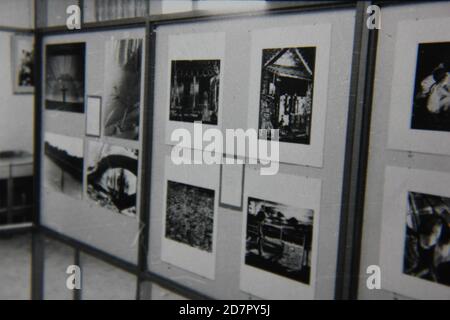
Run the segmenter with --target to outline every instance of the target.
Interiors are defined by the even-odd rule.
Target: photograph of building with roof
[[[248,201],[246,235],[246,247],[245,264],[257,268],[291,279],[307,284],[310,284],[312,239],[313,233],[313,221],[314,211],[310,209],[297,208],[290,206],[260,199],[249,197]]]
[[[297,47],[294,48],[262,49],[262,56],[259,117],[259,129],[279,129],[279,141],[284,142],[302,144],[310,144],[311,123],[313,107],[313,94],[316,47]],[[266,138],[260,131],[260,139]],[[267,139],[271,138],[268,131]]]
[[[71,137],[63,135],[46,132],[44,136],[44,159],[43,164],[45,179],[45,186],[50,189],[70,196],[77,199],[82,199],[83,168],[84,158],[83,140],[79,138]]]
[[[85,74],[85,43],[70,43],[66,44],[47,45],[46,50],[45,107],[49,110],[54,110],[71,112],[84,113]]]
[[[215,191],[213,190],[181,183],[169,180],[167,183],[166,218],[165,234],[166,238],[179,242],[203,251],[212,252],[213,242],[214,208],[214,203]]]
[[[141,77],[142,55],[142,39],[124,39],[109,41],[107,44],[105,70],[105,105],[104,103],[105,113],[104,134],[110,137],[134,140],[138,140],[139,136],[139,130],[141,98]]]
[[[169,120],[173,121],[192,122],[202,122],[203,124],[218,125],[219,96],[220,76],[220,60],[178,60],[171,63],[170,109]]]
[[[87,171],[87,190],[88,198],[100,206],[113,212],[132,217],[136,217],[136,207],[138,175],[138,150],[91,141],[89,143],[89,157]]]
[[[450,198],[440,196],[414,192],[408,192],[408,210],[406,218],[406,228],[403,271],[405,274],[423,279],[445,285],[450,286]]]

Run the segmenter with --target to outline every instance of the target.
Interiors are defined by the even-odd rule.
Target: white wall
[[[26,28],[32,28],[34,24],[34,0],[0,0],[0,26],[4,26]]]
[[[20,149],[33,152],[33,95],[27,94],[14,95],[12,86],[11,49],[11,36],[15,33],[11,32],[0,31],[0,72],[0,151],[11,149]],[[0,26],[7,27],[30,28],[34,25],[33,0],[0,0]]]

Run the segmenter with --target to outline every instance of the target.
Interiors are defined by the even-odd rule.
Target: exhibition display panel
[[[149,15],[143,0],[120,14],[102,7],[103,1],[97,1],[95,15],[86,16],[82,29],[70,31],[62,26],[44,26],[35,30],[36,71],[41,81],[36,85],[35,143],[36,211],[33,234],[33,298],[44,298],[45,238],[51,238],[74,250],[68,253],[93,282],[72,298],[83,299],[96,296],[96,282],[114,274],[123,282],[123,291],[104,293],[105,297],[148,299],[293,299],[448,298],[448,228],[450,208],[448,152],[448,36],[437,31],[450,23],[440,3],[407,4],[380,3],[384,16],[381,30],[367,28],[367,3],[346,1],[313,3],[248,13],[204,13]],[[366,286],[367,267],[379,264],[383,271],[383,290],[369,290]],[[426,235],[431,244],[434,264],[422,257],[419,245]],[[102,275],[96,278],[88,272],[97,262],[102,265]],[[236,145],[236,133],[240,130],[247,145]]]

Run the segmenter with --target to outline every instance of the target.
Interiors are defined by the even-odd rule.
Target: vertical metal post
[[[150,229],[149,227],[150,211],[152,157],[153,125],[154,82],[155,78],[154,70],[155,66],[155,40],[154,25],[148,21],[146,23],[146,32],[145,39],[146,47],[145,54],[144,85],[145,91],[144,95],[143,112],[143,126],[142,147],[141,151],[142,155],[141,178],[141,196],[140,217],[139,252],[138,261],[139,275],[137,281],[137,287],[136,298],[139,299],[148,295],[148,285],[141,287],[143,279],[142,274],[146,272],[148,267],[149,235]]]
[[[369,30],[366,25],[366,11],[371,1],[357,2],[356,11],[353,56],[350,90],[345,158],[340,229],[335,294],[335,299],[356,299],[360,270],[360,256],[366,175],[369,139],[372,94],[374,70],[376,55],[376,30]]]
[[[34,81],[35,85],[34,104],[34,165],[33,212],[32,223],[33,221],[31,252],[32,267],[31,276],[31,297],[34,301],[43,299],[44,285],[44,248],[43,237],[40,233],[40,211],[41,189],[41,152],[42,130],[42,110],[41,106],[42,88],[42,35],[35,31],[35,56]],[[35,0],[35,30],[42,24],[41,18],[46,16],[46,13],[44,1],[39,0]]]
[[[74,289],[73,292],[73,300],[82,300],[82,294],[83,282],[82,284],[83,279],[83,275],[80,257],[80,250],[77,248],[75,248],[74,251],[74,265],[78,266],[80,269],[81,273],[81,288],[79,289]]]

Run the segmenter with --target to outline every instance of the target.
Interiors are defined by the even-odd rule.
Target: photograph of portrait
[[[170,105],[170,114],[169,118],[171,121],[194,122],[200,122],[204,124],[217,125],[218,121],[219,96],[220,78],[220,60],[177,60],[171,62]]]
[[[448,33],[435,31],[444,29],[450,24],[450,17],[432,19],[406,20],[398,22],[391,82],[387,84],[390,92],[388,143],[388,149],[426,153],[450,155],[450,147],[448,143],[450,128],[450,94],[449,87],[450,43]]]
[[[105,136],[123,139],[138,140],[139,136],[141,103],[141,80],[142,58],[142,51],[143,43],[142,39],[124,39],[109,41],[106,46],[105,69],[104,107],[105,109],[104,132]]]
[[[379,265],[383,273],[381,284],[383,289],[401,294],[416,299],[448,299],[450,295],[449,281],[450,277],[450,194],[448,186],[450,185],[450,174],[432,170],[423,170],[401,167],[387,166],[384,175],[384,184],[382,214],[382,225],[380,239],[380,256]]]
[[[83,140],[80,138],[71,137],[63,135],[46,132],[44,136],[44,164],[45,186],[51,190],[63,193],[77,199],[82,199],[83,168],[84,158]]]
[[[422,43],[418,45],[417,54],[417,63],[415,77],[415,86],[411,124],[411,129],[438,131],[450,131],[450,80],[449,75],[450,69],[450,42],[443,42],[441,43]]]
[[[407,208],[403,270],[405,274],[448,286],[450,286],[450,198],[417,192],[408,192],[408,204]]]
[[[245,260],[245,264],[291,279],[307,284],[310,284],[311,257],[314,212],[310,209],[301,209],[273,202],[250,197],[249,196],[247,210],[246,253]]]
[[[13,85],[14,93],[34,93],[34,36],[17,35],[11,36],[11,51],[12,65]]]
[[[138,151],[124,147],[111,145],[94,141],[90,141],[88,147],[89,153],[87,171],[87,192],[88,198],[100,206],[110,211],[132,217],[136,217],[136,205],[138,182]]]
[[[261,79],[259,113],[259,129],[279,129],[279,141],[284,142],[302,144],[309,144],[310,142],[312,113],[313,109],[313,95],[315,60],[316,47],[294,47],[288,48],[262,49]]]
[[[170,239],[207,252],[212,252],[213,236],[215,194],[214,190],[190,185],[168,180],[167,185],[166,223],[165,236]]]
[[[68,43],[64,44],[46,45],[46,52],[45,75],[45,106],[47,110],[54,110],[71,112],[84,113],[85,74],[85,43]]]

